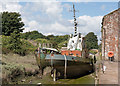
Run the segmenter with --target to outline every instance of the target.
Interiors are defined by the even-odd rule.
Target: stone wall
[[[119,36],[118,39],[119,43],[118,41],[118,58],[119,56],[118,60],[120,61],[120,8],[118,11],[118,26],[119,30],[118,33],[119,31],[118,36]],[[120,3],[120,2],[119,1],[119,3]]]
[[[120,40],[120,33],[119,35],[120,29],[118,23],[119,22],[118,19],[119,21],[118,16],[120,14],[118,14],[120,10],[119,8],[118,10],[116,10],[108,14],[103,17],[102,28],[102,58],[104,59],[108,59],[108,52],[111,51],[115,54],[114,55],[115,60],[118,60],[118,55],[120,56],[120,54],[118,54],[120,52],[119,46],[120,48],[120,42],[119,44],[120,41],[117,40]]]

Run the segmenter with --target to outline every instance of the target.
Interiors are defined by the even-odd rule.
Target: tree
[[[46,35],[46,39],[50,40],[54,38],[56,36],[52,35],[48,35],[47,37]]]
[[[0,35],[2,35],[2,13],[0,13]]]
[[[46,37],[49,41],[50,39],[50,41],[53,45],[54,48],[58,48],[59,45],[57,44],[64,42],[64,41],[68,41],[69,35],[58,36],[50,35],[49,35]]]
[[[20,32],[19,34],[17,30],[15,30],[12,34],[11,32],[10,40],[9,44],[10,42],[9,47],[9,49],[13,51],[14,53],[19,54],[21,55],[22,53],[21,54],[22,49],[21,45],[22,47],[22,42],[20,40]]]
[[[39,31],[30,31],[32,32],[21,33],[21,38],[26,39],[37,40],[35,39],[41,38],[45,38],[45,36],[43,34],[38,32]]]
[[[12,32],[13,33],[16,29],[17,33],[23,32],[24,29],[22,27],[24,26],[24,22],[23,24],[22,20],[20,16],[22,16],[18,13],[14,12],[3,12],[2,15],[2,34],[6,36],[10,36]]]
[[[96,36],[93,32],[89,32],[85,37],[85,48],[89,51],[91,49],[98,49],[98,43],[97,34]]]

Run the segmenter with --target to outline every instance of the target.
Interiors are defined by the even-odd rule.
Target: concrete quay
[[[117,70],[120,69],[119,67],[118,69],[118,63],[118,62],[104,61],[104,66],[106,66],[106,69],[104,73],[103,73],[102,69],[102,65],[100,65],[100,68],[98,74],[98,78],[99,80],[98,84],[118,84],[119,81],[117,80],[119,79],[118,76],[118,72],[120,72]]]

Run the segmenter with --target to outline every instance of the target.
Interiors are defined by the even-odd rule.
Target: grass
[[[65,84],[94,84],[94,77],[93,79],[92,75],[87,75],[80,78],[74,79],[64,79],[58,80],[61,82]]]
[[[20,56],[16,54],[12,54],[4,55],[3,53],[2,58],[2,62],[7,63],[5,64],[9,64],[13,65],[11,64],[18,66],[31,67],[31,66],[37,68],[36,66],[37,64],[36,65],[36,60],[34,56],[34,55],[31,54],[26,56]]]
[[[94,78],[90,76],[92,75],[88,75],[77,79],[60,79],[54,82],[52,78],[48,75],[47,76],[43,76],[43,77],[41,80],[40,78],[36,76],[32,76],[23,78],[25,81],[26,82],[21,82],[22,78],[20,79],[19,77],[18,81],[18,84],[35,84],[39,83],[46,84],[94,84]]]
[[[37,70],[39,70],[39,69],[36,63],[36,60],[33,54],[32,54],[25,56],[18,56],[20,55],[10,53],[10,55],[9,53],[8,55],[2,54],[2,76],[3,80],[6,79],[4,80],[9,79],[7,78],[13,75],[15,76],[14,72],[16,72],[17,76],[19,73],[21,74],[23,74],[19,72],[23,71],[21,72],[25,73],[26,72],[33,72]]]

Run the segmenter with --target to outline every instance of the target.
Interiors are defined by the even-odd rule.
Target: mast
[[[74,17],[73,15],[74,19],[74,23],[75,35],[77,34],[77,23],[75,15],[75,11],[76,12],[74,4],[73,5],[73,9]]]

